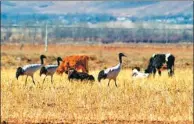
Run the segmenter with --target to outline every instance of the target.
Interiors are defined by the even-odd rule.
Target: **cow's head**
[[[145,73],[152,73],[152,72],[154,68],[153,66],[154,56],[152,56],[149,61],[149,63],[147,69],[146,68]],[[154,55],[155,55],[155,54],[154,53]]]
[[[146,68],[145,73],[152,73],[154,68],[152,65],[148,65],[147,70]]]

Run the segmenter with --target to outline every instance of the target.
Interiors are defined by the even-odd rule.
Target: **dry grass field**
[[[156,124],[171,123],[188,124],[193,123],[193,48],[192,44],[170,44],[166,45],[158,44],[122,44],[100,45],[48,45],[48,52],[45,53],[43,45],[35,45],[25,44],[22,49],[20,45],[15,44],[1,45],[1,122],[24,123],[112,123],[152,123]],[[115,87],[114,82],[111,82],[109,88],[107,85],[108,80],[103,80],[100,84],[97,80],[93,83],[81,82],[69,82],[65,74],[61,76],[55,74],[53,85],[50,81],[50,77],[48,77],[44,83],[42,83],[44,76],[40,77],[38,70],[35,74],[36,85],[33,84],[29,77],[26,87],[24,84],[25,80],[25,76],[16,80],[15,76],[16,67],[31,63],[39,63],[39,55],[43,54],[47,55],[46,64],[56,63],[55,58],[59,56],[64,57],[70,55],[84,54],[90,56],[89,65],[89,73],[93,75],[97,79],[98,72],[105,67],[110,67],[116,65],[118,62],[118,52],[124,52],[128,57],[123,59],[123,68],[118,77],[118,88]],[[173,78],[168,78],[167,71],[163,71],[161,77],[157,76],[153,78],[133,80],[131,77],[131,67],[136,66],[140,66],[142,70],[146,68],[149,60],[153,53],[170,53],[174,54],[176,58],[175,63],[175,74]]]

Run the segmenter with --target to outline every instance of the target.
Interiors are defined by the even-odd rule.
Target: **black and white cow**
[[[148,67],[147,68],[145,71],[145,73],[151,73],[149,74],[153,73],[155,75],[156,71],[157,69],[160,76],[161,74],[161,69],[164,65],[165,64],[166,64],[168,71],[168,75],[171,76],[174,74],[174,66],[175,58],[172,54],[168,53],[169,54],[152,54],[154,55],[150,58]]]

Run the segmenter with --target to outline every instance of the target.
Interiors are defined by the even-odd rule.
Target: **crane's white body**
[[[112,80],[110,79],[114,79],[114,81],[117,77],[121,69],[121,63],[119,63],[119,64],[113,67],[109,68],[105,70],[104,71],[105,74],[107,74],[107,79]]]
[[[45,68],[46,68],[48,72],[47,71],[47,75],[51,75],[51,76],[55,73],[57,68],[58,68],[58,65],[46,65]]]
[[[34,73],[42,67],[42,64],[29,64],[31,65],[26,65],[21,68],[24,70],[24,75],[31,76],[33,76]]]

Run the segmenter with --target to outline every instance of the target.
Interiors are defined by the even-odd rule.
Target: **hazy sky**
[[[153,14],[151,15],[159,15],[163,14],[163,15],[167,14],[186,13],[192,13],[192,7],[193,2],[191,1],[173,1],[153,2],[148,1],[144,2],[124,2],[116,1],[112,2],[98,1],[47,1],[40,1],[32,1],[28,2],[22,1],[10,1],[12,2],[4,1],[6,2],[2,2],[2,12],[23,13],[51,13],[55,14],[76,13],[107,13],[115,15],[125,16],[136,15],[140,16]]]

